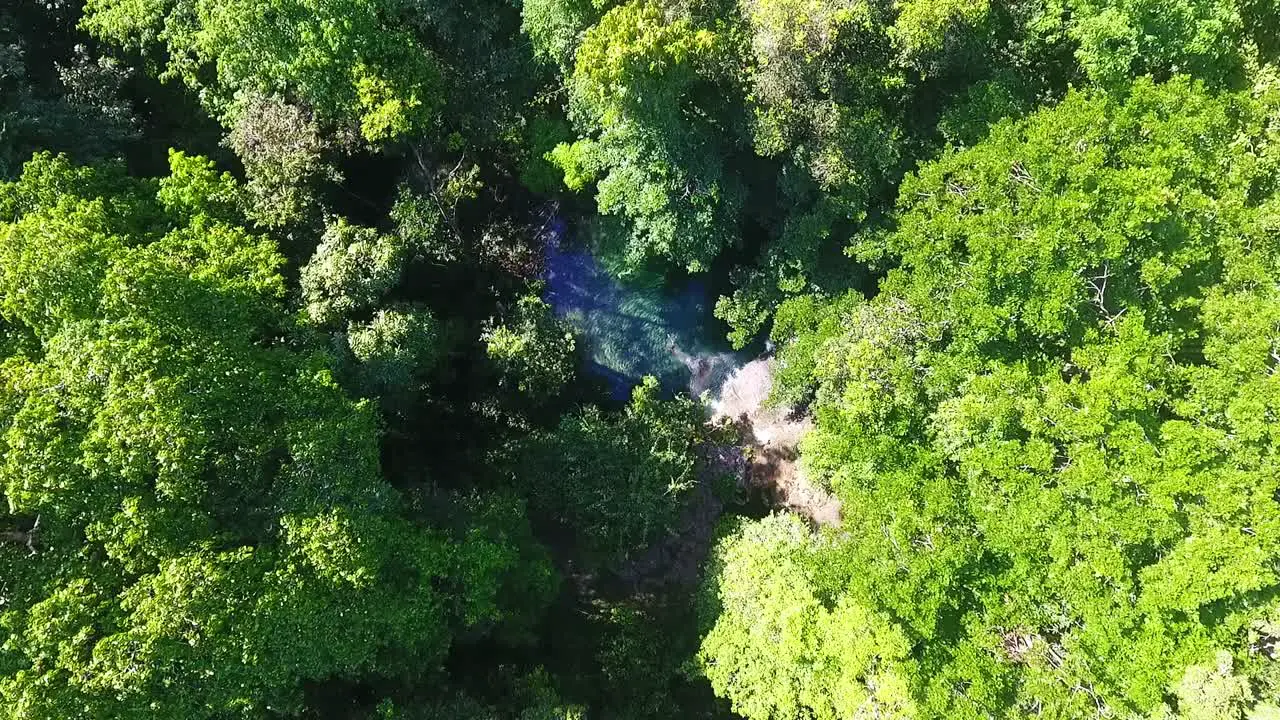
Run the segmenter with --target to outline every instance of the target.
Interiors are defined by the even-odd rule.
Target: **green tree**
[[[1274,43],[1253,39],[1274,34],[1280,23],[1272,3],[1244,3],[1233,0],[1193,0],[1175,3],[1119,0],[1051,0],[1046,2],[928,1],[887,3],[858,0],[739,0],[749,46],[747,103],[752,116],[752,132],[757,154],[783,162],[776,184],[751,177],[749,184],[760,187],[760,202],[751,202],[768,237],[755,264],[733,273],[734,291],[719,300],[716,311],[731,327],[730,341],[741,347],[756,335],[782,300],[805,292],[834,293],[861,284],[833,248],[877,220],[904,168],[933,156],[939,140],[968,146],[981,139],[993,123],[1059,97],[1071,86],[1095,84],[1122,96],[1135,78],[1148,74],[1161,81],[1185,73],[1215,88],[1244,88],[1258,76],[1258,68],[1274,55]],[[767,213],[758,210],[776,199],[778,206]]]
[[[236,97],[248,94],[295,96],[325,123],[353,125],[372,144],[426,129],[436,110],[440,71],[430,50],[396,19],[398,3],[373,0],[87,0],[82,26],[95,36],[130,49],[164,52],[167,73],[200,90],[209,108],[229,126],[234,126],[245,107]]]
[[[638,268],[653,260],[667,260],[695,271],[704,270],[722,248],[734,244],[743,189],[726,167],[726,158],[732,154],[733,140],[720,123],[726,109],[720,82],[733,82],[734,49],[731,28],[702,27],[689,17],[668,13],[656,0],[635,0],[610,10],[588,30],[576,52],[574,68],[569,80],[571,117],[583,139],[556,147],[549,157],[564,170],[566,186],[577,191],[595,183],[598,210],[610,220],[604,225],[606,249],[627,267]]]
[[[1249,678],[1234,672],[1235,661],[1230,652],[1220,651],[1214,655],[1212,664],[1190,666],[1173,690],[1177,700],[1177,713],[1165,708],[1152,714],[1157,718],[1184,718],[1188,720],[1269,720],[1280,716],[1280,706],[1264,701],[1253,689]]]
[[[891,69],[892,49],[885,27],[891,22],[881,6],[860,0],[741,0],[741,9],[750,31],[752,60],[751,80],[754,120],[753,133],[757,150],[763,156],[789,155],[792,162],[806,171],[818,188],[846,206],[846,212],[861,213],[879,177],[896,163],[895,124],[887,91],[903,84],[903,78]]]
[[[324,182],[342,179],[332,159],[335,148],[324,136],[311,114],[302,108],[276,97],[267,97],[251,93],[235,113],[236,120],[225,141],[243,162],[248,180],[246,185],[254,219],[268,227],[278,227],[313,219],[319,208],[318,188]]]
[[[444,332],[440,322],[429,309],[407,307],[378,310],[369,322],[350,324],[346,333],[348,347],[358,363],[359,386],[372,394],[400,394],[411,393],[415,386],[441,362],[444,348]]]
[[[538,59],[555,65],[566,75],[572,71],[574,55],[587,29],[597,21],[602,13],[600,7],[609,4],[606,0],[523,0],[522,5],[522,31],[528,35]]]
[[[1247,66],[1257,62],[1257,47],[1246,39],[1246,23],[1260,22],[1274,30],[1277,17],[1273,9],[1269,17],[1247,14],[1248,4],[1231,0],[1179,0],[1175,2],[1156,2],[1149,0],[1068,0],[1060,5],[1046,4],[1046,16],[1055,11],[1067,10],[1066,32],[1077,44],[1076,56],[1091,80],[1105,87],[1122,90],[1132,77],[1149,73],[1165,77],[1173,73],[1186,73],[1215,84],[1240,83]]]
[[[790,515],[775,515],[763,520],[742,522],[721,539],[710,562],[708,587],[704,588],[703,611],[713,624],[703,641],[698,663],[718,694],[731,699],[735,711],[749,718],[783,718],[810,717],[820,720],[860,717],[912,717],[915,709],[902,662],[910,652],[906,637],[883,615],[846,596],[833,607],[825,606],[814,581],[814,541],[802,520]]]
[[[816,546],[812,584],[827,608],[853,602],[897,624],[910,646],[905,675],[919,716],[958,718],[1044,714],[1059,717],[1156,713],[1174,694],[1197,694],[1212,707],[1244,685],[1266,687],[1271,670],[1250,630],[1274,614],[1280,511],[1273,465],[1277,447],[1268,420],[1280,398],[1271,368],[1278,327],[1277,295],[1280,156],[1270,131],[1280,107],[1274,94],[1213,96],[1191,81],[1137,82],[1123,100],[1079,92],[1023,121],[998,123],[987,139],[968,150],[948,152],[903,183],[896,231],[862,239],[861,255],[893,265],[875,299],[793,300],[778,317],[782,395],[812,398],[817,427],[804,443],[805,467],[832,487],[849,511],[839,532]],[[1238,681],[1187,672],[1222,650],[1244,659]]]
[[[500,387],[518,392],[521,396],[535,403],[545,402],[562,392],[574,378],[578,362],[574,334],[567,324],[555,317],[551,307],[533,293],[519,298],[512,316],[505,323],[495,324],[485,331],[483,339],[488,357],[495,367]]]
[[[139,123],[122,92],[132,72],[110,57],[94,57],[85,47],[76,45],[69,60],[57,61],[39,46],[56,42],[41,21],[39,8],[15,6],[0,9],[0,129],[0,179],[12,179],[20,173],[23,164],[37,150],[63,151],[86,163],[120,155],[138,137]],[[48,7],[48,15],[63,14]]]
[[[111,168],[76,168],[64,159],[38,154],[18,181],[0,188],[0,316],[8,333],[20,337],[0,365],[0,485],[6,508],[0,555],[0,717],[225,718],[297,713],[305,683],[403,673],[440,664],[455,630],[488,628],[507,616],[506,593],[542,597],[550,569],[522,555],[520,505],[478,498],[452,525],[433,527],[412,519],[400,497],[380,476],[377,422],[369,405],[344,396],[332,379],[333,358],[291,340],[294,317],[284,306],[283,260],[272,242],[234,223],[238,187],[204,160],[173,153],[171,175],[157,181],[132,179]]]
[[[897,4],[898,14],[890,32],[896,46],[904,57],[913,59],[942,51],[947,43],[947,36],[958,29],[981,22],[991,10],[992,0],[907,0]]]
[[[372,310],[399,282],[410,251],[404,236],[393,234],[381,234],[371,228],[353,225],[340,218],[329,223],[320,243],[308,264],[302,268],[300,284],[307,317],[316,326],[332,326],[340,321],[353,319]]]
[[[609,415],[592,405],[567,415],[554,430],[535,432],[517,452],[514,470],[518,482],[529,489],[532,507],[540,514],[557,520],[575,535],[575,551],[595,565],[621,562],[673,529],[687,501],[712,480],[698,453],[700,445],[711,437],[703,409],[689,398],[661,401],[657,381],[648,377],[634,392],[630,403],[622,414]]]

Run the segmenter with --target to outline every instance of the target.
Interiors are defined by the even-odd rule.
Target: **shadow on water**
[[[606,380],[615,399],[624,399],[645,375],[654,375],[669,394],[684,391],[695,395],[718,388],[729,374],[750,357],[732,351],[725,339],[727,327],[713,316],[714,296],[702,279],[685,275],[667,279],[657,275],[641,276],[624,282],[613,276],[590,250],[570,235],[567,222],[560,216],[549,215],[546,225],[547,256],[544,297],[558,315],[575,327],[585,342],[592,372]]]

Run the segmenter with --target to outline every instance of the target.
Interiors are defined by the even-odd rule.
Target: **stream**
[[[727,328],[712,316],[713,301],[704,282],[690,277],[669,285],[656,276],[646,282],[623,282],[613,276],[587,248],[574,246],[567,222],[550,209],[545,214],[543,246],[547,248],[544,300],[577,331],[584,342],[591,372],[608,380],[614,398],[625,399],[646,374],[655,376],[669,395],[684,392],[696,397],[706,394],[713,422],[727,421],[740,424],[744,430],[743,441],[749,460],[740,483],[744,490],[763,492],[774,507],[799,513],[815,525],[838,525],[841,511],[839,501],[806,478],[799,460],[800,442],[812,426],[810,419],[791,408],[774,407],[767,402],[772,385],[774,361],[768,347],[763,355],[732,351],[725,339]]]
[[[544,300],[585,339],[591,372],[608,379],[613,395],[622,400],[645,375],[654,375],[669,394],[684,391],[695,397],[710,391],[714,397],[729,375],[751,359],[750,354],[732,351],[724,337],[728,329],[711,315],[714,302],[704,282],[696,278],[686,278],[669,285],[657,276],[624,283],[612,276],[586,248],[576,247],[568,236],[568,224],[561,217],[550,215],[544,244],[547,249]]]

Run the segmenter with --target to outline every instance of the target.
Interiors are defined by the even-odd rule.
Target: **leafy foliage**
[[[138,119],[122,96],[123,88],[131,74],[129,69],[109,58],[92,56],[84,46],[76,45],[71,58],[61,63],[40,53],[38,27],[22,15],[31,13],[23,7],[0,8],[0,129],[0,177],[11,179],[20,173],[22,165],[36,150],[55,150],[70,154],[82,161],[100,160],[122,151],[138,134]],[[53,87],[41,87],[40,78],[47,71],[54,71]],[[51,67],[40,67],[41,62],[48,63]]]
[[[657,381],[649,377],[635,391],[624,413],[611,417],[592,405],[566,416],[555,430],[535,433],[518,455],[516,472],[531,491],[532,505],[540,513],[557,519],[574,532],[576,548],[593,563],[616,563],[644,548],[674,526],[685,503],[706,480],[696,450],[708,433],[702,408],[688,398],[660,401]]]
[[[535,402],[546,401],[564,389],[575,376],[578,357],[575,352],[575,338],[569,327],[555,317],[550,307],[537,296],[532,294],[521,297],[509,322],[491,327],[484,335],[488,357],[495,364],[501,385],[514,389],[521,395]]]
[[[274,243],[229,222],[237,187],[203,160],[174,153],[171,175],[156,182],[131,180],[110,169],[75,168],[62,158],[36,156],[19,182],[1,186],[0,313],[7,325],[29,334],[34,342],[0,364],[1,487],[9,510],[4,522],[29,541],[0,546],[5,605],[0,620],[0,691],[8,717],[253,717],[301,709],[303,682],[400,672],[441,661],[454,630],[501,618],[498,596],[504,572],[524,561],[509,538],[521,517],[504,514],[502,535],[490,536],[483,526],[459,535],[417,524],[401,512],[399,497],[380,477],[376,420],[368,405],[345,398],[331,379],[331,360],[322,352],[295,349],[281,339],[292,331]],[[454,581],[469,590],[455,595],[440,590]]]
[[[1078,718],[1097,710],[1136,715],[1158,711],[1172,691],[1217,707],[1253,681],[1219,679],[1197,669],[1221,650],[1259,664],[1244,635],[1273,611],[1276,548],[1269,528],[1280,516],[1270,458],[1276,446],[1264,428],[1273,394],[1268,355],[1277,328],[1269,318],[1278,257],[1275,245],[1277,156],[1269,130],[1276,117],[1275,97],[1211,96],[1189,81],[1138,82],[1123,101],[1078,93],[1020,123],[1003,123],[971,150],[948,153],[903,183],[899,228],[883,240],[869,239],[859,251],[895,262],[874,301],[793,302],[774,330],[784,349],[782,392],[794,397],[814,388],[817,429],[805,443],[807,467],[830,483],[853,513],[837,540],[818,548],[817,592],[884,614],[908,639],[912,698],[923,716],[978,717],[1033,711]]]
[[[726,173],[724,157],[729,153],[713,119],[719,112],[711,82],[732,72],[728,32],[700,27],[689,17],[670,18],[654,0],[636,0],[612,9],[588,30],[576,54],[573,73],[568,80],[573,120],[585,137],[577,142],[558,146],[549,157],[564,170],[566,184],[575,191],[596,182],[598,211],[614,218],[606,246],[629,266],[640,268],[650,259],[664,258],[695,271],[705,269],[721,248],[734,243],[734,227],[743,192],[734,178]]]
[[[429,310],[413,308],[394,308],[378,311],[368,323],[354,323],[348,327],[347,338],[350,351],[359,363],[360,384],[376,394],[410,392],[416,381],[429,373],[442,359],[443,333],[439,322]]]
[[[402,270],[408,258],[408,249],[401,236],[381,234],[371,228],[354,226],[341,218],[327,226],[321,242],[311,260],[302,270],[301,287],[308,317],[317,326],[331,325],[342,319],[349,319],[369,310],[399,282]]]
[[[396,4],[379,0],[156,0],[87,0],[83,26],[95,36],[131,48],[150,52],[159,44],[167,55],[167,72],[200,89],[211,108],[233,126],[244,106],[233,102],[239,94],[286,95],[298,98],[326,122],[354,124],[369,143],[389,140],[422,128],[432,119],[434,92],[440,81],[430,52],[409,32],[394,23]]]
[[[958,27],[971,26],[986,18],[991,8],[991,0],[910,0],[899,4],[899,13],[891,31],[892,38],[905,57],[914,58],[942,50],[946,44],[948,35],[955,32]]]
[[[0,718],[618,719],[1075,718],[1273,720],[1280,718],[1280,518],[1275,437],[1280,336],[1280,3],[1254,0],[45,0],[0,8]],[[764,506],[803,507],[810,497],[825,503],[820,529]],[[764,357],[724,352],[708,300],[736,348],[753,347],[772,321]],[[746,409],[738,424],[708,424],[708,412]],[[689,383],[712,405],[662,392]],[[751,411],[769,383],[779,408]]]
[[[226,139],[244,165],[249,179],[246,188],[251,200],[254,219],[267,226],[281,226],[304,221],[318,204],[316,186],[323,180],[340,180],[340,175],[328,156],[332,148],[308,112],[279,98],[251,94],[236,114],[236,123]]]
[[[1122,88],[1132,76],[1148,73],[1187,73],[1214,83],[1237,82],[1246,65],[1254,60],[1253,49],[1240,41],[1246,30],[1242,4],[1228,0],[1188,0],[1172,3],[1161,3],[1138,0],[1104,1],[1066,2],[1071,18],[1066,32],[1078,43],[1077,57],[1090,78],[1104,87]]]
[[[714,625],[705,638],[699,658],[703,670],[718,693],[732,699],[735,711],[749,718],[782,718],[786,717],[841,718],[862,716],[907,717],[915,713],[902,663],[910,650],[905,636],[884,617],[846,596],[833,608],[824,605],[812,576],[816,573],[814,544],[804,523],[793,516],[777,515],[755,522],[745,522],[721,540],[711,565],[712,582],[705,601]]]
[[[529,0],[522,4],[522,30],[528,35],[533,46],[535,55],[541,60],[555,64],[567,73],[572,70],[574,55],[584,33],[599,17],[600,13],[598,9],[602,3],[598,0]]]

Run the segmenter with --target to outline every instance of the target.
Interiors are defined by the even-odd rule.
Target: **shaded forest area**
[[[7,0],[0,9],[0,719],[22,720],[333,718],[337,720],[986,719],[1280,720],[1280,3],[1256,0]]]

